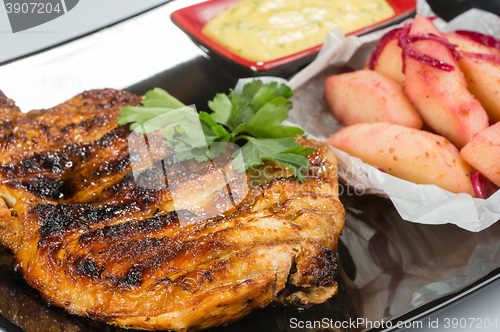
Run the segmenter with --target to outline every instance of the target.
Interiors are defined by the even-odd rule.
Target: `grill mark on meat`
[[[43,155],[39,153],[35,153],[33,156],[25,158],[19,163],[9,170],[11,171],[6,173],[7,177],[12,178],[24,176],[31,174],[39,173],[44,172],[48,172],[54,174],[59,174],[63,172],[67,167],[66,166],[70,160],[68,155],[64,152],[60,153],[56,152],[46,152],[48,153]]]
[[[43,154],[37,152],[33,155],[25,158],[16,164],[6,164],[0,165],[0,172],[3,176],[5,183],[17,188],[25,189],[40,198],[55,200],[68,199],[72,197],[74,192],[79,192],[82,184],[80,180],[85,178],[85,186],[105,175],[118,174],[128,169],[130,162],[126,145],[127,132],[122,128],[116,129],[105,135],[98,141],[91,144],[72,144],[66,147],[61,151],[50,151]],[[100,158],[98,152],[102,152],[102,147],[113,147],[106,158]],[[115,148],[121,145],[117,155]],[[34,177],[30,175],[39,174]],[[95,168],[92,172],[92,165]],[[18,179],[13,181],[8,179]]]
[[[79,257],[79,259],[77,259],[73,265],[75,271],[79,273],[80,275],[85,276],[92,279],[97,279],[99,278],[101,273],[102,267],[100,269],[97,265],[92,259],[88,259],[84,257]]]
[[[78,165],[86,162],[85,168],[92,157],[96,158],[96,152],[105,147],[121,142],[120,151],[123,152],[128,134],[124,128],[117,128],[104,135],[101,139],[91,144],[80,144],[76,143],[68,145],[63,149],[59,151],[53,151],[35,152],[32,156],[26,157],[21,160],[16,164],[6,164],[0,165],[0,171],[5,178],[17,178],[26,176],[32,174],[47,172],[53,174],[61,174],[62,177],[64,172],[68,172],[74,165]],[[127,156],[120,156],[121,159],[110,163],[112,166],[107,170],[105,165],[110,162],[106,160],[100,166],[102,171],[106,172],[106,174],[115,173],[123,170],[128,164]],[[116,157],[111,154],[111,158]]]
[[[96,243],[88,248],[79,246],[79,252],[82,257],[92,257],[93,261],[103,266],[100,273],[101,280],[104,284],[111,283],[110,287],[122,287],[139,286],[144,280],[145,274],[161,270],[162,274],[170,269],[164,265],[174,258],[180,253],[168,248],[176,244],[172,239],[165,237],[158,238],[152,237],[146,237],[137,239],[121,239],[121,243],[115,243],[106,242],[106,244]],[[169,257],[164,257],[166,252]]]
[[[122,90],[103,89],[101,90],[93,90],[85,91],[80,95],[82,99],[89,99],[90,102],[86,101],[83,103],[87,102],[84,106],[93,106],[96,108],[109,108],[113,107],[117,105],[136,105],[140,102],[141,98],[126,91]],[[96,99],[98,102],[96,103]]]
[[[90,144],[79,144],[75,143],[73,144],[69,144],[66,149],[65,147],[65,151],[64,153],[68,155],[68,159],[72,162],[83,162],[91,157],[92,153],[91,151],[92,145]]]
[[[127,273],[122,279],[118,280],[117,285],[119,287],[137,286],[141,284],[143,280],[144,268],[144,267],[136,265],[134,265]]]
[[[113,156],[107,160],[104,161],[93,173],[96,178],[101,176],[119,173],[127,169],[130,165],[130,158],[128,154],[128,147],[123,147],[118,153],[117,155]]]
[[[103,148],[111,147],[119,143],[119,142],[124,143],[126,143],[129,135],[130,135],[130,133],[126,128],[125,126],[122,126],[112,130],[101,137],[94,145],[95,146],[102,149]]]
[[[88,230],[94,224],[103,224],[110,223],[126,214],[136,213],[141,211],[141,207],[136,205],[130,205],[126,204],[118,205],[112,205],[101,207],[84,204],[73,204],[61,203],[56,205],[50,204],[37,204],[30,213],[34,213],[40,224],[39,232],[41,236],[39,243],[40,246],[49,241],[51,237],[67,231]]]
[[[40,204],[35,207],[34,211],[37,218],[42,225],[39,230],[42,239],[38,242],[43,244],[43,238],[54,233],[59,233],[66,230],[73,221],[70,216],[59,212],[56,206],[48,204]]]
[[[90,135],[94,133],[98,133],[104,130],[108,126],[116,121],[116,117],[108,114],[104,114],[99,116],[87,118],[77,123],[70,123],[65,125],[61,128],[55,128],[55,133],[58,140],[64,135],[76,135],[84,137]]]
[[[80,235],[78,241],[81,246],[88,247],[96,243],[102,244],[103,243],[112,243],[118,240],[126,240],[130,238],[134,238],[161,232],[162,231],[169,227],[178,225],[178,220],[170,214],[163,214],[156,216],[150,217],[143,220],[138,220],[134,219],[127,222],[114,225],[108,225],[98,229],[92,230],[87,233]]]
[[[58,138],[63,135],[71,135],[76,132],[85,133],[89,133],[98,130],[111,122],[111,118],[110,115],[104,114],[103,115],[82,120],[81,122],[77,123],[71,122],[73,123],[64,124],[61,128],[57,128],[57,134],[62,134],[55,136]]]
[[[137,182],[144,183],[142,184],[153,183],[163,179],[163,171],[157,168],[152,168],[136,174],[137,178],[135,178],[133,173],[128,173],[123,176],[123,178],[110,186],[104,189],[96,200],[101,200],[116,201],[116,199],[138,201],[143,205],[147,205],[159,201],[162,196],[165,192],[165,189],[150,189],[138,184]]]
[[[9,131],[9,133],[5,134],[0,137],[0,150],[6,150],[15,149],[16,147],[16,143],[21,140],[13,133],[12,133],[10,127],[9,129],[5,131]],[[1,128],[0,128],[1,131],[3,129]]]

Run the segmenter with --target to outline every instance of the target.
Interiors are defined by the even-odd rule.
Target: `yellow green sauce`
[[[320,44],[324,41],[329,30],[337,26],[346,34],[392,17],[395,13],[392,7],[384,0],[243,0],[230,7],[210,21],[204,26],[203,31],[209,37],[238,55],[249,60],[258,61],[267,61],[293,54]]]

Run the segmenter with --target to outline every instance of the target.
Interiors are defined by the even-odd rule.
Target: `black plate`
[[[341,199],[346,209],[346,227],[341,235],[338,254],[340,293],[325,303],[302,310],[293,307],[273,306],[258,310],[236,323],[212,331],[309,331],[322,329],[292,328],[302,322],[351,322],[361,318],[372,324],[374,332],[390,325],[379,326],[382,320],[396,326],[397,322],[414,319],[445,304],[468,294],[471,289],[495,279],[500,275],[500,259],[496,253],[500,247],[500,222],[479,233],[471,233],[452,225],[431,226],[406,222],[401,219],[389,200],[369,195],[361,196],[342,185]],[[0,248],[0,314],[0,329],[10,332],[29,331],[127,331],[88,319],[74,316],[59,308],[48,305],[34,289],[30,288],[13,268],[13,262],[11,254]],[[155,86],[164,88],[187,104],[196,104],[199,110],[206,110],[206,102],[217,92],[224,92],[231,88],[244,73],[228,69],[223,63],[199,56],[190,61],[129,87],[130,91],[140,94]],[[444,1],[431,1],[437,14],[449,18],[450,9]],[[333,323],[332,330],[356,331],[362,329],[357,324],[337,329]],[[500,13],[500,4],[490,2],[490,10]],[[455,6],[453,14],[463,11],[459,6]]]

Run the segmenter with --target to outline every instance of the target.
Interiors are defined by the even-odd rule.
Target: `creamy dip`
[[[233,52],[247,59],[255,61],[266,61],[287,56],[320,44],[324,41],[328,31],[337,26],[346,34],[389,18],[395,14],[393,8],[384,0],[243,0],[228,8],[205,25],[202,31],[208,36]]]

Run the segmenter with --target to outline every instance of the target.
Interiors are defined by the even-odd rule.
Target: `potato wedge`
[[[500,51],[495,48],[485,46],[457,33],[446,33],[445,36],[452,44],[457,45],[457,50],[461,52],[461,57],[458,61],[458,65],[464,74],[466,79],[469,91],[479,100],[488,114],[491,125],[492,124],[500,121],[500,63],[482,58],[481,55],[494,56],[500,57]]]
[[[397,83],[383,75],[375,71],[369,70],[360,70],[352,72],[330,76],[325,80],[324,97],[329,110],[337,120],[345,125],[367,122],[387,122],[394,123],[414,128],[422,128],[423,123],[418,113],[404,93],[403,89]]]
[[[331,145],[352,155],[359,158],[366,163],[371,165],[399,178],[419,184],[434,184],[453,193],[466,193],[474,195],[469,175],[473,169],[462,159],[457,148],[446,139],[441,136],[424,131],[388,123],[366,123],[345,127],[330,137],[326,142]]]
[[[456,46],[458,51],[464,51],[473,53],[488,54],[495,54],[500,55],[500,50],[495,48],[486,46],[475,41],[469,37],[465,35],[454,32],[447,32],[442,34],[450,43]]]
[[[447,138],[459,148],[463,147],[477,133],[487,128],[489,124],[488,116],[480,103],[470,92],[467,88],[467,84],[463,74],[460,70],[448,47],[437,41],[429,39],[423,39],[415,42],[411,45],[416,51],[434,58],[443,63],[450,64],[454,68],[450,71],[442,70],[422,62],[406,54],[404,56],[406,74],[405,83],[405,92],[420,113],[425,123],[436,132]],[[430,20],[423,16],[417,14],[410,30],[410,36],[420,34],[432,34],[441,37],[440,33]]]
[[[382,50],[375,61],[372,69],[384,75],[393,80],[400,85],[404,86],[405,79],[405,75],[403,71],[402,49],[398,45],[398,39],[392,39],[384,45]],[[363,69],[370,69],[369,65],[371,58],[372,54],[368,59]]]
[[[488,115],[490,123],[493,124],[500,121],[500,64],[464,55],[458,62],[461,69],[466,77],[468,85],[468,88],[481,103],[486,111]]]
[[[500,122],[499,122],[474,136],[474,138],[460,151],[462,158],[466,161],[480,172],[491,181],[498,186],[500,186]]]

